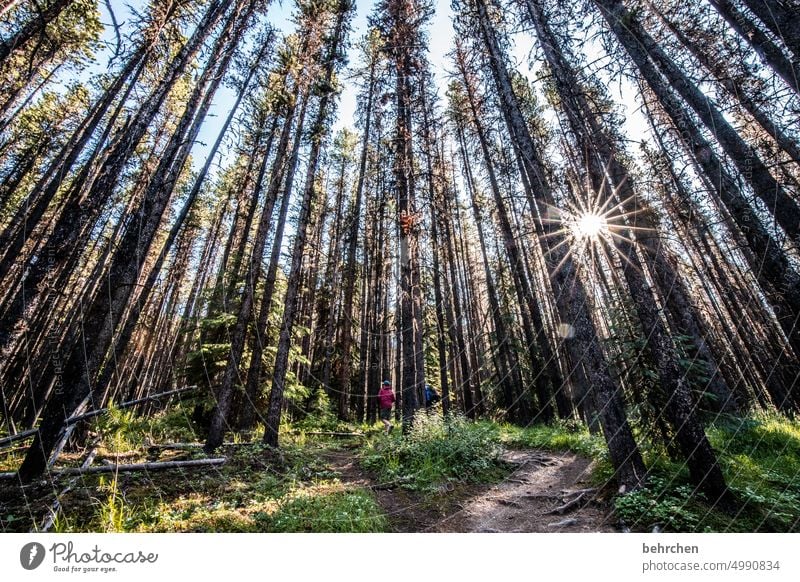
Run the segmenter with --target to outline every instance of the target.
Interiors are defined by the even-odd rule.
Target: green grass
[[[733,419],[718,424],[708,431],[711,443],[719,452],[719,459],[729,486],[741,501],[742,507],[735,524],[746,523],[752,528],[771,531],[800,531],[800,421],[788,419],[776,414],[763,414],[744,419]]]
[[[607,452],[605,442],[601,434],[592,435],[584,425],[579,423],[563,422],[559,422],[549,425],[538,425],[524,428],[507,424],[500,425],[500,441],[505,445],[516,448],[537,448],[559,452],[569,451],[599,460],[605,459]]]
[[[233,448],[228,463],[218,470],[164,473],[156,480],[140,474],[121,474],[118,479],[110,480],[100,477],[85,477],[82,492],[64,500],[63,509],[56,517],[54,530],[60,532],[340,532],[378,532],[387,530],[387,521],[371,492],[363,489],[347,489],[314,450],[288,443],[278,452],[259,445]],[[82,493],[92,491],[90,497]]]
[[[344,490],[339,483],[329,482],[308,487],[284,488],[279,487],[253,496],[243,503],[216,499],[200,494],[186,496],[172,502],[131,511],[133,518],[123,531],[172,532],[280,532],[337,533],[357,533],[382,532],[387,530],[387,521],[371,492],[364,490]]]
[[[509,472],[500,459],[501,448],[499,444],[497,426],[491,423],[470,423],[460,416],[445,420],[437,415],[422,415],[417,416],[411,433],[406,437],[399,434],[399,430],[390,436],[378,435],[368,440],[361,452],[361,465],[377,475],[380,482],[395,482],[406,489],[422,491],[436,491],[444,484],[455,481],[494,482]]]
[[[21,464],[25,456],[26,448],[22,447],[17,447],[0,450],[0,472],[9,472],[16,471]]]
[[[353,491],[335,491],[325,494],[300,494],[280,503],[278,511],[271,513],[257,515],[256,520],[259,525],[259,531],[272,532],[366,533],[387,531],[388,523],[373,495],[369,492],[361,490]]]

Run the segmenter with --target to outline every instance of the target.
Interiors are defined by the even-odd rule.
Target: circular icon
[[[24,545],[20,552],[20,562],[23,568],[27,570],[33,570],[41,565],[45,557],[45,549],[43,545],[37,542],[31,542]]]

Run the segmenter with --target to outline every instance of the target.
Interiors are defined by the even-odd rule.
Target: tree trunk
[[[770,66],[786,83],[794,91],[800,96],[800,63],[791,61],[783,52],[747,15],[737,8],[732,0],[708,0],[717,10],[734,30],[743,38],[745,42],[749,43],[764,62]]]
[[[576,361],[583,361],[594,394],[597,407],[601,412],[601,423],[618,483],[627,490],[636,488],[645,480],[646,470],[626,417],[621,392],[610,376],[594,325],[587,312],[587,294],[570,258],[559,244],[563,236],[556,233],[559,228],[541,220],[542,211],[535,222],[540,239],[549,241],[551,252],[546,256],[561,318],[572,330],[573,337],[565,339]],[[541,203],[555,207],[555,201],[545,178],[545,173],[512,88],[510,75],[506,67],[503,53],[490,19],[487,0],[475,0],[480,37],[487,52],[491,72],[500,98],[501,110],[510,134],[516,141],[523,163],[522,168]]]
[[[231,350],[221,384],[212,418],[205,449],[209,453],[214,451],[222,444],[235,391],[234,385],[239,375],[239,366],[244,348],[248,323],[251,317],[254,299],[256,282],[260,279],[263,254],[270,228],[272,212],[283,177],[283,166],[294,117],[294,106],[287,113],[271,174],[271,179],[255,237],[249,263],[245,277],[244,292],[237,316],[237,321],[231,333]],[[303,103],[296,127],[293,147],[286,169],[286,184],[283,190],[284,200],[281,205],[287,207],[292,188],[302,135],[307,98],[303,98]],[[279,218],[278,227],[282,229],[285,219],[285,212]],[[299,85],[295,89],[295,101],[299,96]],[[263,330],[258,330],[257,333],[263,334]]]
[[[124,241],[130,246],[121,246],[108,270],[108,281],[113,281],[115,288],[110,292],[103,290],[96,294],[84,315],[81,330],[92,330],[92,335],[78,332],[72,351],[63,369],[62,380],[66,387],[61,386],[47,404],[39,434],[31,446],[19,471],[20,477],[25,483],[41,475],[47,465],[47,460],[65,420],[85,396],[101,363],[101,358],[112,339],[114,316],[122,313],[129,297],[157,225],[155,220],[140,239],[133,224],[128,231]],[[122,165],[148,127],[143,125],[144,119],[155,115],[157,108],[166,96],[166,90],[177,80],[177,76],[188,63],[190,57],[196,52],[224,11],[217,1],[210,5],[193,38],[181,49],[181,53],[170,68],[167,77],[140,111],[139,123],[131,125],[103,166],[108,172]],[[105,173],[95,183],[88,197],[96,200],[108,198],[119,176],[118,171],[110,175]],[[63,236],[52,234],[53,243],[63,251],[78,242],[66,230],[75,231],[75,221],[68,226],[63,224]],[[152,213],[158,212],[158,200],[144,200],[151,204]],[[75,211],[84,216],[84,212],[76,204]],[[89,206],[99,210],[99,205],[87,204]],[[91,361],[85,361],[85,354],[89,354]],[[67,217],[62,215],[62,223]]]
[[[791,7],[792,0],[743,0],[743,2],[778,39],[779,37],[792,54],[795,62],[800,61],[800,11],[796,3]]]
[[[698,61],[705,68],[715,76],[717,81],[731,97],[737,101],[753,118],[758,124],[794,162],[800,164],[800,145],[782,129],[780,125],[776,124],[764,110],[755,102],[751,96],[726,73],[725,66],[719,59],[714,58],[713,54],[708,52],[709,47],[701,47],[680,30],[668,16],[664,14],[649,0],[648,5],[661,21],[679,41]]]
[[[296,311],[296,304],[299,288],[302,263],[311,211],[316,192],[315,181],[322,142],[327,132],[327,120],[332,96],[332,89],[328,89],[320,98],[316,118],[311,127],[311,145],[304,189],[296,229],[296,233],[292,251],[292,259],[285,298],[285,307],[281,324],[273,374],[272,388],[269,398],[265,423],[264,444],[275,447],[280,443],[278,438],[288,365],[290,344]],[[347,3],[342,3],[337,6],[336,22],[330,38],[329,53],[325,60],[323,78],[329,87],[333,78],[342,45],[345,41],[346,31],[351,11]]]
[[[766,205],[774,219],[795,242],[800,241],[800,208],[771,173],[752,147],[747,144],[724,117],[715,104],[694,85],[644,29],[633,14],[625,8],[620,0],[594,0],[615,36],[656,93],[661,98],[664,94],[654,89],[661,81],[654,81],[650,75],[644,75],[643,69],[651,67],[649,59],[655,64],[675,91],[679,93],[691,107],[736,166],[744,180],[750,185],[754,192]]]
[[[374,94],[376,84],[375,73],[376,61],[373,57],[370,66],[370,72],[367,84],[367,98],[364,111],[365,115],[362,146],[357,181],[351,213],[351,223],[346,239],[347,243],[342,280],[345,284],[341,319],[342,327],[340,347],[342,353],[338,381],[339,389],[346,393],[350,391],[351,387],[353,308],[356,279],[356,255],[364,186],[367,169],[368,148],[370,136]],[[356,410],[357,419],[363,419],[363,400]]]
[[[576,141],[578,151],[584,152],[586,169],[593,187],[592,195],[599,196],[599,208],[607,208],[612,200],[622,208],[626,221],[636,224],[636,242],[644,254],[646,264],[642,263],[633,241],[634,233],[627,224],[616,224],[610,228],[620,228],[620,236],[613,236],[615,246],[624,258],[623,272],[645,334],[648,347],[657,369],[661,390],[666,398],[665,411],[675,433],[675,437],[687,462],[692,481],[707,493],[712,501],[727,499],[728,493],[723,475],[697,414],[688,383],[679,362],[679,357],[654,296],[644,276],[644,268],[648,269],[667,293],[680,294],[677,274],[670,269],[660,248],[656,226],[649,218],[647,209],[638,201],[632,178],[617,156],[613,142],[591,109],[575,73],[567,63],[547,22],[539,0],[526,0],[529,16],[554,76],[561,103]]]

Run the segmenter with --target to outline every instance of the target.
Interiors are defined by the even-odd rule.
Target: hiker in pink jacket
[[[380,414],[380,420],[384,423],[386,434],[389,434],[394,428],[390,421],[392,406],[396,399],[389,380],[385,380],[379,391],[378,395]]]

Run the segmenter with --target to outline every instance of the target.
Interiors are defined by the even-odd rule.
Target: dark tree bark
[[[576,361],[583,361],[594,395],[596,404],[601,413],[600,420],[618,482],[627,490],[636,489],[645,480],[646,470],[627,419],[620,390],[611,377],[597,335],[594,323],[588,315],[587,294],[570,258],[559,244],[564,236],[557,233],[558,227],[541,220],[543,213],[541,208],[536,221],[537,235],[549,242],[551,252],[546,257],[561,319],[571,326],[573,337],[565,340]],[[515,140],[521,154],[522,168],[538,200],[544,205],[557,206],[545,176],[544,168],[525,122],[514,92],[504,56],[489,14],[488,0],[475,0],[477,33],[487,54],[490,70],[500,101],[500,107],[509,132]]]
[[[352,11],[350,5],[342,1],[336,8],[336,20],[324,62],[323,77],[327,84],[327,89],[320,98],[315,119],[311,126],[311,145],[304,189],[297,224],[297,229],[293,245],[291,266],[288,276],[284,311],[281,324],[273,373],[272,388],[269,398],[265,423],[264,444],[277,448],[279,443],[278,438],[285,387],[292,331],[295,319],[302,263],[312,206],[315,196],[315,181],[322,143],[328,131],[328,123],[329,109],[333,95],[330,84],[341,58],[341,53]]]
[[[559,387],[561,383],[556,361],[545,331],[540,304],[537,300],[524,267],[524,260],[516,238],[513,233],[507,205],[502,196],[494,168],[494,164],[485,131],[481,123],[473,84],[468,75],[461,52],[459,67],[464,80],[471,116],[471,121],[479,141],[497,211],[497,217],[511,269],[518,302],[523,311],[522,321],[527,349],[530,355],[530,363],[536,376],[535,384],[539,407],[535,417],[544,422],[548,422],[554,418],[553,391]],[[525,423],[531,419],[522,419]]]
[[[255,421],[255,403],[261,378],[262,358],[270,334],[268,323],[274,297],[280,253],[282,246],[291,193],[297,168],[303,126],[305,118],[307,99],[305,99],[300,111],[297,131],[295,136],[290,159],[280,208],[278,212],[267,274],[266,275],[253,338],[250,367],[248,371],[245,392],[247,399],[241,428],[250,428]],[[268,198],[269,211],[271,215],[275,200],[273,195]],[[279,184],[282,179],[283,171],[275,175]]]
[[[63,368],[63,382],[68,385],[57,391],[47,404],[37,437],[32,444],[19,471],[20,477],[25,483],[41,475],[66,419],[89,392],[106,350],[112,339],[115,315],[122,314],[159,221],[152,220],[140,239],[134,224],[128,229],[127,236],[108,269],[107,281],[113,281],[115,286],[111,293],[105,290],[98,292],[84,313],[81,329],[92,331],[92,335],[78,332],[74,346]],[[169,87],[177,80],[177,75],[197,50],[224,12],[219,3],[212,3],[192,39],[181,50],[181,54],[172,65],[166,78],[143,107],[144,117],[154,116]],[[109,156],[104,167],[107,172],[119,167],[147,129],[140,117],[139,124],[131,125],[120,141],[114,155]],[[118,174],[101,174],[87,198],[106,198],[119,178]],[[70,232],[63,232],[62,236],[51,235],[54,244],[64,248],[76,243],[73,232],[75,223],[69,225]],[[138,214],[142,217],[160,215],[158,200],[144,199],[144,203],[150,205],[149,209],[142,208]],[[194,107],[198,107],[200,99],[198,94]],[[90,361],[85,361],[84,355],[89,355]],[[76,205],[75,210],[80,213],[81,209]],[[110,191],[100,191],[106,186]],[[68,217],[62,215],[61,222]]]
[[[493,355],[503,398],[502,402],[507,412],[508,419],[513,422],[525,423],[529,421],[530,413],[521,412],[520,408],[524,406],[522,380],[517,359],[511,351],[510,346],[511,338],[505,322],[493,276],[489,264],[489,258],[485,239],[483,218],[480,204],[477,199],[476,188],[472,175],[471,164],[463,134],[459,126],[459,138],[466,186],[470,196],[474,218],[476,223],[483,261],[490,309],[494,326],[495,349]]]
[[[738,169],[743,179],[750,185],[754,192],[766,205],[775,220],[793,240],[800,241],[800,208],[770,172],[755,150],[737,133],[712,101],[698,89],[642,27],[635,16],[625,8],[621,0],[594,0],[615,36],[656,93],[662,99],[663,93],[654,87],[660,84],[642,70],[655,65],[672,87],[694,111]]]
[[[418,233],[415,182],[413,168],[414,158],[412,138],[412,60],[415,51],[409,43],[417,36],[418,23],[412,15],[415,6],[408,0],[392,0],[386,6],[387,16],[390,22],[389,49],[394,60],[396,122],[395,127],[396,143],[394,171],[399,226],[400,272],[399,322],[401,333],[402,388],[399,400],[402,407],[403,430],[405,434],[412,428],[415,411],[420,405],[417,399],[417,393],[425,384],[424,370],[418,367],[418,359],[422,354],[422,325],[420,309]]]
[[[587,153],[585,165],[595,193],[600,196],[600,208],[607,207],[609,199],[618,196],[618,202],[627,218],[620,236],[614,236],[615,245],[624,258],[623,272],[645,334],[648,347],[659,375],[660,389],[665,395],[665,412],[675,434],[675,438],[687,463],[692,481],[714,500],[726,500],[729,495],[723,475],[696,411],[686,376],[681,368],[678,353],[662,317],[655,297],[644,276],[644,269],[649,270],[666,295],[682,294],[679,277],[673,272],[660,247],[657,227],[649,218],[649,212],[639,200],[632,177],[620,161],[613,141],[591,109],[577,77],[562,53],[546,18],[540,0],[525,0],[529,18],[534,27],[546,59],[553,73],[561,99],[561,106],[567,118],[579,151]],[[633,241],[634,237],[644,255],[643,263]],[[682,302],[688,306],[688,301],[682,297]]]
[[[749,43],[765,63],[769,65],[796,93],[800,94],[800,63],[791,61],[775,43],[753,22],[751,18],[739,9],[732,0],[708,0],[717,10],[734,30],[748,43]]]
[[[800,10],[796,2],[792,6],[792,0],[743,0],[744,4],[755,14],[765,27],[784,43],[792,54],[795,61],[800,61]]]
[[[619,18],[624,18],[619,3],[602,1],[613,5],[614,12],[607,12],[607,18],[613,25],[618,38],[624,38],[626,50],[681,136],[686,146],[701,168],[713,190],[717,194],[737,226],[745,236],[752,251],[745,254],[753,271],[776,310],[780,323],[789,338],[795,353],[800,353],[800,331],[797,324],[800,319],[800,276],[792,267],[789,259],[782,246],[766,228],[740,189],[736,180],[727,170],[677,97],[671,90],[649,58],[645,49],[629,27],[622,26]],[[772,212],[787,217],[774,205],[769,205]]]
[[[342,330],[340,342],[341,356],[338,378],[339,389],[344,393],[350,392],[351,385],[353,308],[356,280],[356,256],[361,219],[361,210],[367,169],[368,149],[370,138],[374,96],[376,85],[376,70],[377,60],[374,56],[370,63],[369,76],[367,80],[367,94],[364,109],[364,126],[357,181],[350,216],[350,225],[346,238],[346,250],[342,280],[344,284],[342,312],[341,318]],[[356,413],[357,418],[363,418],[363,401]]]
[[[764,131],[774,139],[776,144],[796,163],[800,164],[800,145],[755,102],[752,96],[747,93],[726,70],[725,64],[715,57],[714,53],[709,51],[710,47],[703,47],[689,37],[666,15],[648,0],[648,4],[650,8],[664,25],[697,60],[704,68],[714,75],[715,79],[733,99],[741,105],[753,118]]]
[[[217,403],[213,413],[205,448],[206,452],[213,452],[222,444],[235,391],[235,383],[239,375],[239,365],[244,349],[248,323],[251,317],[255,294],[256,282],[261,278],[261,265],[266,242],[270,229],[272,212],[284,175],[283,166],[285,161],[294,118],[294,104],[287,111],[271,174],[270,186],[265,196],[265,202],[258,225],[245,277],[244,292],[237,316],[237,321],[231,333],[231,350],[217,397]],[[278,227],[282,230],[285,219],[285,214],[293,183],[303,129],[307,99],[303,97],[303,103],[296,127],[294,141],[290,157],[285,171],[286,181],[283,192],[282,213],[278,220]],[[294,103],[299,97],[299,86],[296,85]],[[252,370],[255,383],[259,374],[255,374],[256,370]],[[261,329],[257,333],[263,334],[265,330]]]

